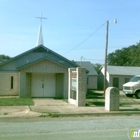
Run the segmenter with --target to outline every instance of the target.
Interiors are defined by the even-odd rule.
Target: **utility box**
[[[119,111],[119,89],[114,87],[108,87],[105,92],[105,110],[112,111]]]

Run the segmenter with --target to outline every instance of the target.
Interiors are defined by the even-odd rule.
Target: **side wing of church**
[[[32,49],[19,55],[0,65],[0,95],[19,95],[19,97],[46,97],[67,98],[68,96],[68,68],[72,67],[74,68],[78,66],[73,62],[65,58],[51,50],[47,48],[43,45],[39,45],[39,46]]]

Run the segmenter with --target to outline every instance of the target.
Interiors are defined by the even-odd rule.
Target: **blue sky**
[[[106,36],[106,21],[111,19],[109,26],[109,37],[108,54],[118,49],[132,45],[137,43],[140,39],[140,15],[139,17],[140,1],[138,0],[74,0],[0,0],[0,39],[1,43],[0,50],[0,54],[4,54],[13,57],[30,49],[36,47],[36,44],[40,20],[34,17],[40,16],[41,12],[44,17],[47,17],[47,20],[43,20],[42,26],[43,30],[44,45],[49,48],[63,56],[71,60],[80,61],[82,56],[87,61],[89,60],[93,63],[104,63],[104,55]],[[114,18],[116,18],[118,22],[117,24],[112,23]],[[91,35],[94,34],[84,42],[83,41]],[[82,41],[83,43],[79,45]]]

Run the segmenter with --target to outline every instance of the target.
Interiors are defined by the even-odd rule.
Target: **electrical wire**
[[[68,51],[64,54],[62,55],[64,55],[72,51],[78,47],[86,41],[92,36],[103,26],[105,26],[103,25],[107,22],[104,23],[99,27],[89,36],[85,39],[79,44],[75,47]]]
[[[104,60],[92,59],[90,59],[82,57],[82,59],[87,60],[93,60],[96,61],[94,60],[99,61],[104,61]]]

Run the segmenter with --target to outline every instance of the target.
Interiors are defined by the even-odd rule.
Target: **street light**
[[[108,44],[108,36],[109,24],[112,20],[107,20],[106,27],[106,41],[105,54],[105,60],[104,64],[105,62],[104,66],[105,64],[104,68],[105,66],[104,73],[104,93],[105,95],[106,86],[106,82],[107,68],[107,58]],[[117,20],[115,19],[113,20],[115,24],[117,23]]]

